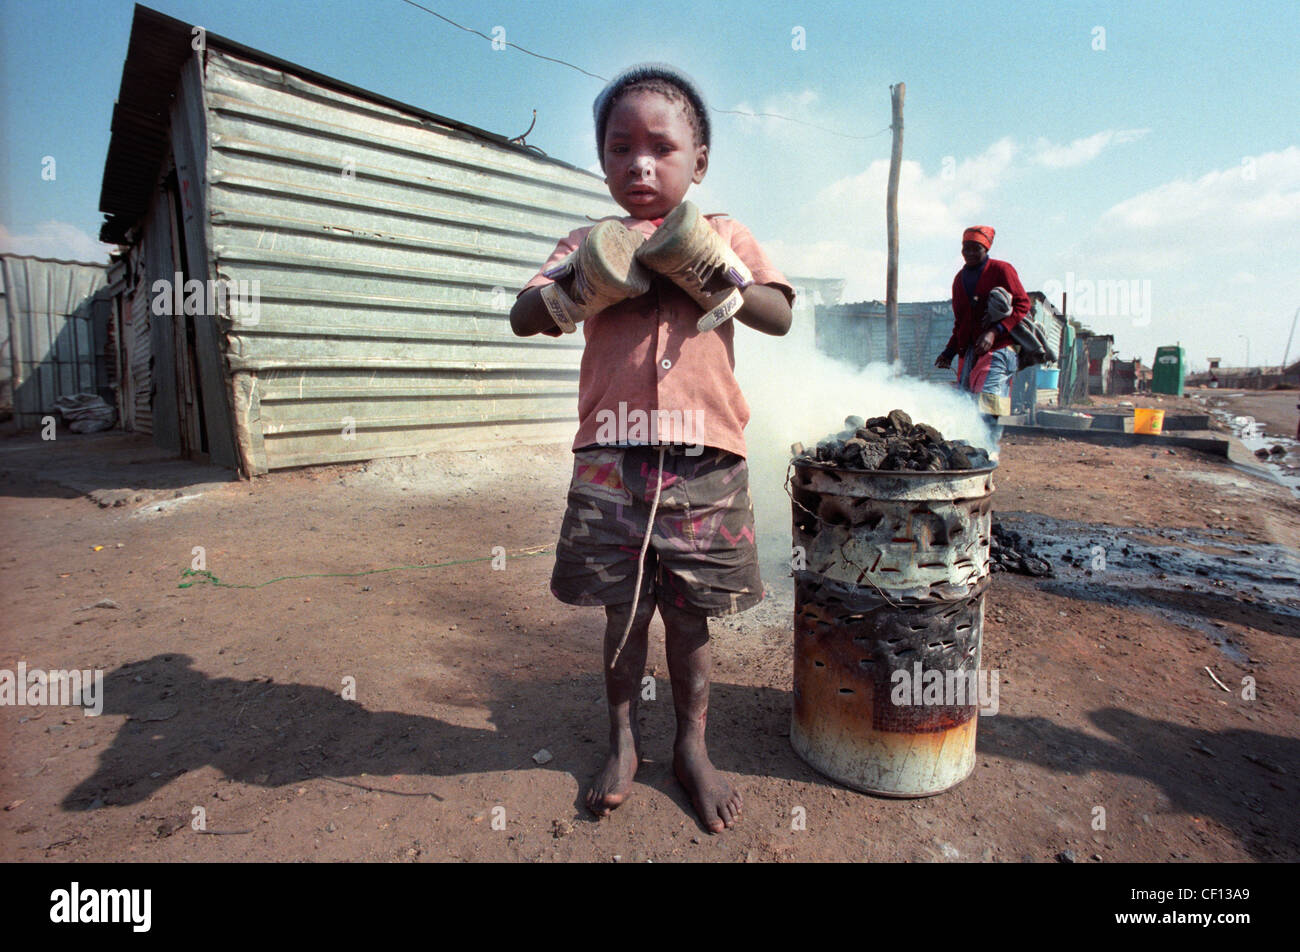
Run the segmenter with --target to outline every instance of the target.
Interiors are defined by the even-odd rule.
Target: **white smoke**
[[[882,362],[859,369],[817,351],[811,334],[812,308],[801,304],[795,307],[795,325],[786,337],[770,337],[738,324],[736,328],[736,375],[752,411],[745,433],[757,536],[764,579],[770,586],[788,573],[791,551],[791,503],[784,487],[793,443],[800,442],[811,450],[820,439],[842,430],[849,414],[868,418],[901,409],[915,421],[936,427],[947,440],[966,440],[975,445],[992,448],[992,437],[973,400],[955,388],[904,375]]]

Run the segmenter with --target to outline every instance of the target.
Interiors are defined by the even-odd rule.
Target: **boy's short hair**
[[[681,102],[685,105],[689,123],[695,135],[697,144],[710,145],[710,125],[706,103],[698,88],[692,80],[678,69],[663,63],[646,63],[631,67],[614,78],[597,97],[593,105],[596,133],[597,152],[603,168],[603,144],[609,116],[614,105],[630,91],[639,90],[659,93],[673,102]]]

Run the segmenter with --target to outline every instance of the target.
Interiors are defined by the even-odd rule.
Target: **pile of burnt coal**
[[[1016,531],[1003,528],[1000,524],[992,522],[989,552],[989,569],[990,573],[1009,572],[1036,577],[1055,577],[1055,571],[1051,562],[1037,553],[1032,542]]]
[[[860,471],[919,471],[942,472],[990,468],[997,465],[990,460],[987,451],[962,440],[947,441],[940,431],[926,423],[914,423],[906,412],[896,408],[886,415],[865,419],[859,416],[847,416],[844,429],[819,441],[811,453],[798,443],[793,448],[796,457],[846,469]]]

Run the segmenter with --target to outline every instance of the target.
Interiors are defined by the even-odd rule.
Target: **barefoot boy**
[[[585,342],[579,381],[579,429],[574,442],[575,464],[550,587],[567,604],[605,606],[607,621],[603,653],[610,725],[610,754],[585,797],[591,811],[606,815],[628,797],[641,756],[637,706],[646,657],[648,626],[657,606],[663,622],[675,714],[674,771],[710,833],[732,826],[741,815],[741,794],[707,757],[705,732],[711,665],[707,617],[743,611],[761,600],[743,434],[750,412],[733,374],[735,320],[766,334],[783,335],[790,329],[793,289],[744,226],[722,216],[703,216],[683,199],[690,185],[702,181],[708,168],[710,129],[708,110],[692,81],[671,67],[652,64],[627,70],[608,85],[594,103],[597,146],[610,194],[629,216],[575,230],[560,242],[541,272],[521,292],[510,316],[516,335],[560,334],[582,323]]]

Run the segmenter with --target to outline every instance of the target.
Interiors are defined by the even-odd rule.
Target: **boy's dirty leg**
[[[707,753],[705,735],[711,668],[708,622],[705,616],[660,604],[666,632],[665,643],[677,724],[674,745],[674,772],[691,798],[700,820],[712,834],[734,825],[741,815],[742,799],[738,790],[712,765]]]
[[[640,760],[640,736],[637,718],[637,706],[647,654],[648,628],[656,606],[654,595],[648,595],[638,601],[636,618],[616,666],[612,670],[610,664],[624,633],[631,610],[631,603],[606,607],[607,623],[604,642],[604,671],[610,726],[609,751],[605,765],[594,779],[586,797],[586,806],[595,814],[606,815],[623,802],[629,795]]]

